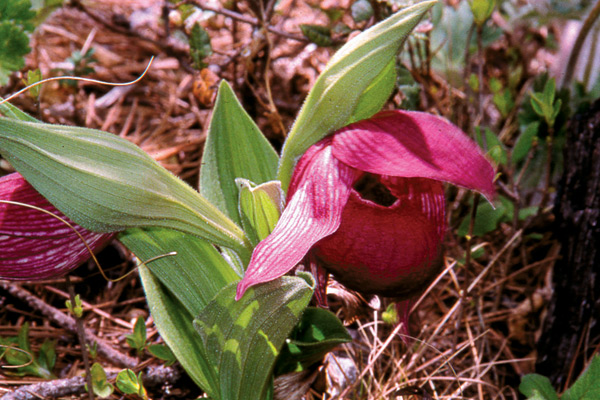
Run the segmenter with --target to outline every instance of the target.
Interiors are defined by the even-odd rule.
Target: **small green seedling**
[[[493,100],[494,104],[497,108],[501,114],[503,118],[506,118],[513,109],[515,105],[515,102],[512,94],[509,88],[504,87],[500,81],[493,77],[490,81],[490,89],[493,94]]]
[[[475,23],[480,29],[490,17],[494,9],[495,5],[495,0],[472,0],[470,3],[471,10],[473,14],[473,19]]]
[[[391,325],[396,325],[399,321],[399,317],[397,312],[396,305],[395,303],[391,303],[381,315],[382,319],[386,324]]]
[[[81,318],[83,314],[83,308],[81,300],[79,295],[75,295],[75,304],[73,305],[71,301],[72,300],[66,300],[65,304],[70,313],[74,315],[77,318]]]
[[[114,392],[114,387],[107,379],[106,373],[103,368],[99,363],[94,363],[90,369],[90,373],[92,378],[92,387],[94,394],[101,398],[105,398],[110,396]],[[87,384],[86,387],[87,390]]]
[[[141,316],[138,317],[134,326],[133,333],[126,336],[126,340],[129,346],[134,349],[139,353],[143,351],[143,350],[146,345],[147,336],[146,335],[146,328],[144,320]]]
[[[42,345],[37,356],[33,352],[29,343],[28,335],[29,333],[29,323],[24,323],[20,330],[17,337],[0,338],[0,360],[4,360],[9,366],[4,366],[6,375],[26,376],[24,375],[39,377],[45,379],[51,379],[55,377],[52,372],[56,361],[55,342],[46,340]]]
[[[198,70],[208,67],[207,66],[205,59],[212,54],[212,49],[210,37],[204,28],[199,23],[195,23],[190,32],[189,38],[190,54],[194,63],[194,67]]]
[[[556,86],[555,79],[553,78],[547,81],[542,92],[536,92],[531,94],[531,105],[536,113],[546,121],[547,125],[553,129],[556,118],[560,111],[562,103],[561,99],[555,99],[556,93]]]
[[[91,359],[95,359],[97,357],[98,353],[98,346],[97,342],[94,341],[92,344],[86,344],[86,346],[88,350],[89,355]]]
[[[42,79],[42,75],[41,71],[38,67],[37,69],[27,71],[27,80],[23,79],[25,85],[30,86],[41,81]],[[41,85],[36,85],[29,88],[29,93],[31,97],[37,101],[40,95]]]
[[[126,394],[134,394],[140,397],[145,400],[148,399],[147,393],[143,385],[142,380],[142,375],[141,371],[137,376],[131,369],[127,369],[119,372],[117,376],[116,383],[117,388],[122,392]]]

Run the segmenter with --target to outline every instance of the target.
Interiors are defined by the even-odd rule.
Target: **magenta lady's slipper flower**
[[[244,278],[238,285],[237,298],[241,297],[248,287],[280,277],[296,266],[310,251],[323,267],[349,288],[364,292],[408,299],[424,288],[438,272],[441,243],[446,229],[443,181],[478,191],[490,199],[494,196],[494,170],[474,142],[459,129],[441,118],[421,112],[386,111],[341,129],[308,149],[296,165],[288,193],[288,204],[273,232],[256,246]]]
[[[35,209],[11,203],[13,202],[30,205],[53,213],[69,222],[81,235],[92,250],[98,250],[107,244],[115,234],[105,234],[91,232],[75,224],[54,207],[17,173],[14,173],[0,178],[0,200],[9,202],[0,202],[0,279],[17,280],[37,280],[62,276],[90,258],[90,253],[79,236],[66,224],[51,215]]]

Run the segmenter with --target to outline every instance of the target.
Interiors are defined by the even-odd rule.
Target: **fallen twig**
[[[76,395],[81,394],[85,392],[85,379],[82,377],[74,377],[72,378],[51,380],[21,387],[16,390],[1,397],[0,400],[38,400],[41,398],[57,398],[65,396]],[[161,366],[157,367],[149,366],[143,376],[143,382],[145,387],[150,387],[167,384],[173,384],[180,378],[181,374],[178,368]],[[115,373],[108,373],[108,380],[114,380],[118,374]]]

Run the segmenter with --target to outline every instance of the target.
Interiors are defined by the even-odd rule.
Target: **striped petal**
[[[427,178],[447,182],[480,192],[490,200],[494,198],[494,170],[475,143],[464,134],[460,129],[441,118],[427,113],[402,111],[383,111],[369,119],[352,124],[336,132],[333,138],[333,155],[342,162],[357,169],[374,174],[402,177],[412,177]]]
[[[31,280],[46,279],[60,276],[74,269],[90,257],[89,252],[80,238],[71,228],[53,216],[35,209],[14,204],[0,203],[0,279],[17,280]],[[0,200],[22,203],[40,208],[55,214],[71,223],[86,241],[92,250],[98,250],[109,242],[115,234],[101,234],[88,231],[72,222],[54,207],[17,173],[0,178]]]
[[[348,167],[334,158],[331,153],[331,139],[325,139],[309,149],[302,158],[296,168],[289,196],[291,196],[288,204],[272,233],[257,245],[243,279],[238,285],[236,299],[241,298],[247,287],[275,279],[285,274],[297,265],[316,242],[336,231],[340,224],[342,212],[350,194],[352,184],[360,172]]]

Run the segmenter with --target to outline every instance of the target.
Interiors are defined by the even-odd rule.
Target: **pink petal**
[[[380,180],[400,202],[393,206],[401,208],[404,204],[418,209],[434,227],[440,239],[444,236],[446,227],[445,212],[446,208],[444,188],[442,184],[438,181],[421,178],[404,178],[392,176],[382,176]]]
[[[309,149],[296,167],[290,192],[291,198],[273,232],[256,246],[244,277],[238,285],[236,299],[240,299],[248,287],[275,279],[285,274],[297,265],[316,242],[334,232],[339,227],[342,211],[348,199],[352,184],[360,173],[336,160],[331,153],[330,139],[325,139]]]
[[[384,207],[362,198],[354,190],[343,212],[341,225],[335,233],[319,241],[315,246],[316,254],[327,270],[334,274],[335,278],[347,287],[363,293],[403,298],[409,298],[424,289],[438,272],[440,265],[439,260],[441,243],[445,230],[445,204],[443,186],[439,181],[416,178],[395,178],[391,180],[381,179],[400,200],[389,207]]]
[[[433,179],[452,183],[459,186],[479,191],[490,200],[494,197],[494,170],[475,143],[464,134],[460,129],[441,118],[426,113],[401,111],[384,111],[367,120],[359,121],[336,132],[333,138],[333,155],[341,161],[352,167],[375,174],[403,177],[417,177]]]
[[[0,203],[0,279],[19,280],[28,280],[45,279],[63,275],[90,258],[90,254],[79,237],[67,225],[50,215],[34,209],[12,204]],[[114,235],[93,233],[75,224],[54,207],[17,173],[0,178],[0,199],[32,205],[54,213],[68,221],[85,239],[92,250],[96,250],[107,244]]]

